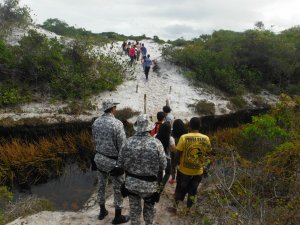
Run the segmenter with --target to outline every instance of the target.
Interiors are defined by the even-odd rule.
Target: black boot
[[[103,220],[108,214],[108,212],[105,207],[105,205],[100,205],[100,213],[98,217],[99,220]]]
[[[119,224],[126,223],[130,220],[129,216],[121,215],[121,209],[115,209],[115,217],[112,222],[112,224]]]

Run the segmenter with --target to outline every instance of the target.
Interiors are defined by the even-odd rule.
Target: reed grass
[[[21,181],[25,182],[34,175],[38,179],[45,175],[49,175],[49,170],[55,174],[60,174],[62,163],[68,156],[75,156],[79,153],[88,157],[92,156],[94,153],[94,149],[90,132],[88,130],[84,130],[78,133],[69,133],[63,136],[43,137],[33,142],[27,140],[23,140],[19,138],[15,138],[8,142],[4,142],[0,144],[0,168],[2,175],[0,178],[0,184],[5,181],[20,178],[20,173],[23,173]]]

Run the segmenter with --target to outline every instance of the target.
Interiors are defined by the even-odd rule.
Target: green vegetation
[[[91,31],[88,31],[83,28],[76,28],[73,26],[69,26],[67,23],[56,18],[52,18],[48,19],[41,25],[40,26],[45,29],[55,33],[66,37],[77,38],[83,38],[81,37],[87,38],[94,43],[101,44],[108,43],[116,41],[121,41],[134,40],[139,41],[145,39],[149,39],[146,35],[134,36],[133,35],[127,36],[113,32],[92,33]]]
[[[19,0],[4,0],[4,4],[0,2],[0,38],[4,37],[11,32],[13,27],[27,27],[32,21],[31,17],[30,16],[30,11],[28,7],[20,7],[19,4]]]
[[[275,93],[285,92],[293,94],[299,94],[300,74],[300,45],[299,41],[300,31],[300,27],[294,27],[277,34],[269,30],[265,30],[261,25],[255,29],[242,32],[236,32],[224,30],[215,31],[212,35],[203,35],[197,39],[185,43],[181,40],[181,48],[171,46],[164,49],[163,54],[165,58],[178,65],[183,67],[186,71],[186,76],[191,79],[197,82],[203,82],[215,86],[225,92],[234,95],[240,94],[248,90],[253,92],[257,92],[264,88]]]
[[[9,46],[0,40],[0,45],[1,51],[0,56],[1,60],[0,67],[1,74],[0,83],[1,94],[0,95],[0,106],[4,106],[16,104],[26,101],[31,100],[34,96],[41,95],[56,99],[65,100],[85,100],[93,94],[108,90],[112,90],[122,82],[125,71],[125,67],[119,63],[113,58],[100,54],[93,50],[93,47],[89,41],[85,40],[75,40],[65,45],[61,44],[57,39],[49,39],[33,30],[30,30],[27,36],[20,41],[18,46]]]
[[[300,200],[299,196],[300,184],[299,176],[300,160],[300,113],[299,109],[300,105],[300,98],[296,97],[292,98],[285,95],[281,95],[281,102],[274,107],[267,115],[254,117],[252,123],[236,128],[221,130],[211,135],[211,141],[216,152],[215,159],[215,163],[209,183],[208,189],[202,188],[199,194],[200,199],[196,204],[194,215],[199,215],[209,211],[207,215],[209,219],[218,223],[229,224],[297,224],[299,220],[299,213]],[[192,214],[187,220],[192,220],[197,218]]]
[[[45,199],[41,199],[34,197],[28,197],[26,198],[21,200],[15,203],[10,202],[6,202],[6,204],[3,208],[2,214],[0,211],[0,225],[4,225],[20,217],[24,217],[27,216],[43,211],[49,211],[54,210],[54,207],[52,203]],[[11,196],[11,193],[6,190],[6,192],[10,194]],[[1,189],[0,191],[0,197],[1,195]]]
[[[28,35],[22,38],[17,46],[6,45],[5,38],[15,26],[25,28],[31,23],[30,10],[26,7],[19,7],[19,0],[5,0],[4,4],[0,4],[0,102],[0,106],[8,106],[38,99],[46,96],[55,100],[63,100],[68,101],[81,100],[86,101],[91,95],[99,93],[106,90],[114,90],[122,81],[128,67],[119,62],[113,57],[100,54],[96,49],[95,43],[100,44],[108,40],[112,41],[114,33],[107,33],[99,39],[94,39],[92,33],[83,29],[77,29],[66,24],[56,19],[50,19],[45,22],[45,27],[54,29],[56,32],[74,38],[63,43],[55,38],[50,40],[44,35],[40,34],[33,30],[29,30]]]

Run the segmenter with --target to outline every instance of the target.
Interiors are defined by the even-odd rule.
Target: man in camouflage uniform
[[[99,220],[102,220],[108,213],[105,207],[105,192],[107,181],[111,171],[116,165],[118,158],[119,153],[126,140],[126,136],[122,122],[115,118],[116,108],[117,103],[112,100],[105,100],[102,104],[102,109],[105,113],[95,121],[92,126],[92,133],[94,141],[96,148],[96,154],[94,160],[97,166],[98,170],[98,181],[99,183],[98,196],[100,208],[100,213],[98,217]],[[124,181],[124,175],[119,175],[115,176],[111,176],[114,192],[114,197],[115,217],[111,223],[116,224],[126,223],[130,217],[121,215],[121,212],[123,201],[120,190],[121,185]]]
[[[155,214],[154,203],[159,201],[157,176],[159,172],[164,170],[167,164],[163,146],[158,139],[151,137],[150,132],[154,127],[154,125],[150,120],[148,114],[143,114],[138,117],[134,127],[136,132],[133,137],[129,138],[119,155],[118,166],[124,168],[126,176],[125,183],[125,187],[128,193],[130,210],[131,224],[136,225],[141,224],[140,219],[142,211],[141,199],[144,199],[143,216],[146,225],[152,225]]]

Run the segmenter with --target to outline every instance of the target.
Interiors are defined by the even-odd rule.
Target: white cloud
[[[266,27],[273,25],[274,29],[279,30],[286,29],[296,25],[295,23],[300,20],[300,15],[297,11],[300,7],[300,2],[297,0],[254,0],[250,1],[242,0],[156,0],[149,1],[143,0],[108,0],[46,0],[42,1],[32,0],[20,0],[20,3],[28,5],[36,16],[32,16],[39,24],[50,18],[57,18],[66,22],[71,26],[75,25],[95,32],[113,31],[128,35],[136,35],[145,34],[151,37],[154,35],[168,39],[174,39],[182,37],[188,38],[197,37],[204,33],[209,33],[214,30],[223,29],[227,29],[237,31],[242,31],[254,27],[254,23],[258,21],[263,21]]]

